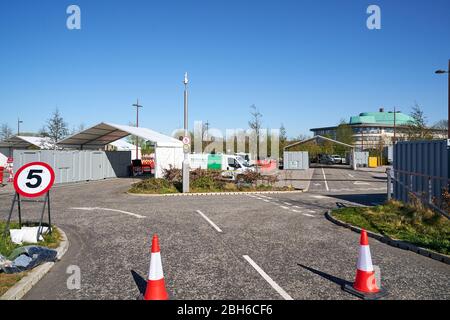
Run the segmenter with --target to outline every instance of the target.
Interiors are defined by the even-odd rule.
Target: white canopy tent
[[[52,143],[50,138],[39,137],[35,136],[17,136],[17,135],[8,138],[0,142],[0,166],[3,167],[6,165],[8,157],[13,157],[13,150],[30,149],[54,149],[54,144]]]
[[[183,159],[183,146],[182,142],[174,138],[146,128],[128,126],[102,122],[101,123],[70,136],[58,142],[57,145],[63,148],[71,148],[83,150],[104,148],[105,145],[123,138],[129,135],[133,135],[153,143],[155,147],[155,178],[162,178],[163,170],[172,166],[176,168],[181,168]]]
[[[51,139],[47,137],[29,136],[18,136],[16,135],[4,140],[0,142],[0,148],[29,149],[27,148],[50,149],[54,149],[54,145],[51,141]]]

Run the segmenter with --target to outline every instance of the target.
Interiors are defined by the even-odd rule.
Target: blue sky
[[[209,120],[212,126],[222,129],[247,127],[250,105],[255,104],[263,115],[263,125],[277,129],[283,122],[289,135],[310,134],[309,128],[332,125],[364,111],[376,111],[381,106],[390,111],[395,105],[408,114],[416,101],[422,106],[431,124],[447,117],[447,82],[444,76],[435,75],[434,70],[446,67],[450,54],[450,0],[387,1],[339,0],[293,1],[197,0],[173,1],[71,0],[11,1],[1,0],[0,8],[0,123],[8,123],[15,129],[18,115],[23,121],[22,130],[37,131],[57,106],[71,128],[82,123],[88,126],[104,121],[127,124],[136,118],[132,106],[138,96],[144,106],[140,114],[140,125],[166,133],[182,126],[183,75],[186,70],[190,75],[190,127],[194,120]],[[380,5],[382,14],[382,30],[366,29],[366,9],[371,4]],[[71,3],[81,7],[82,30],[67,30],[66,25],[66,9]]]

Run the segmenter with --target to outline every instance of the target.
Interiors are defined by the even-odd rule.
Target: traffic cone
[[[146,291],[145,290],[144,300],[168,300],[168,295],[166,290],[160,253],[159,241],[156,233],[153,237],[152,242],[151,255],[149,272]]]
[[[12,183],[14,181],[13,174],[13,168],[11,167],[8,169],[9,173],[9,177],[7,181],[8,183]]]
[[[375,272],[372,263],[371,255],[368,240],[368,236],[366,230],[361,230],[360,243],[359,254],[357,264],[357,268],[355,280],[353,285],[345,284],[343,287],[344,290],[357,296],[364,299],[378,299],[387,294],[385,290],[379,287],[376,282]]]

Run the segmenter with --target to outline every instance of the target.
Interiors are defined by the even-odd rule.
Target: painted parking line
[[[263,278],[265,280],[269,283],[274,290],[278,293],[286,300],[293,300],[293,298],[283,289],[266,273],[247,255],[244,255],[243,258],[260,274]]]
[[[354,181],[353,184],[356,185],[370,185],[370,183],[361,181]]]
[[[310,214],[304,213],[301,214],[308,217],[313,217],[315,216]]]
[[[324,180],[325,186],[327,191],[329,191],[328,183],[327,182],[325,172],[323,167],[321,168],[322,170],[322,172]]]
[[[220,233],[222,233],[222,230],[212,221],[202,212],[200,210],[196,210],[197,213],[201,215],[204,219]]]
[[[317,195],[311,195],[311,197],[318,199],[322,199],[329,198],[327,196]]]
[[[69,209],[74,210],[93,211],[97,210],[102,211],[109,211],[121,213],[138,218],[143,219],[141,218],[145,218],[145,216],[121,210],[115,209],[106,208],[94,207],[75,207]]]

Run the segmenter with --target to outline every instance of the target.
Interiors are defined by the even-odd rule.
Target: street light
[[[450,120],[450,61],[449,59],[448,66],[448,70],[442,70],[442,69],[435,71],[435,74],[449,74],[448,79],[448,120]],[[448,125],[448,139],[450,139],[450,125]]]
[[[132,105],[132,106],[136,107],[136,127],[139,127],[139,108],[141,108],[144,106],[140,105],[139,106],[139,101],[137,98],[137,103]],[[136,136],[136,159],[140,158],[139,157],[138,154],[139,142],[139,138],[140,137]]]
[[[20,124],[24,122],[18,118],[17,125],[17,134],[19,137],[20,133]]]

